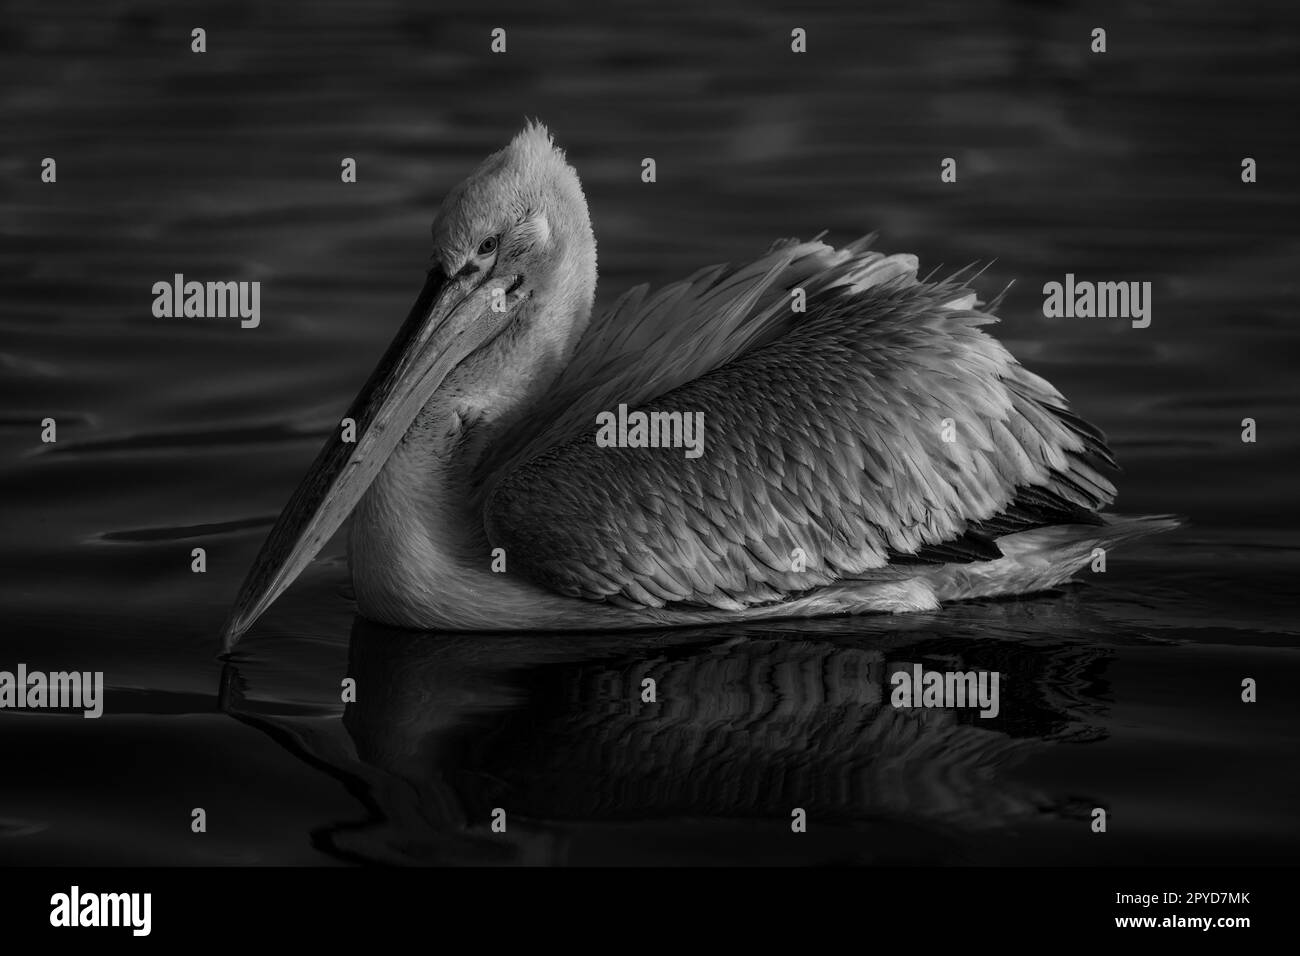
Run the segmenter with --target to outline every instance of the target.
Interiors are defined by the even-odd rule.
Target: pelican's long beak
[[[355,442],[344,442],[342,428],[325,445],[272,528],[242,586],[224,630],[223,647],[228,652],[251,625],[297,577],[350,514],[422,408],[452,370],[484,340],[483,315],[473,288],[463,279],[447,279],[440,271],[431,272],[410,314],[346,414],[356,423]]]

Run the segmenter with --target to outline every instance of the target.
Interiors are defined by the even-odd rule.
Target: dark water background
[[[610,3],[563,13],[537,5],[82,2],[4,5],[0,43],[0,668],[105,670],[106,717],[0,712],[0,860],[11,863],[686,862],[1199,863],[1297,860],[1300,793],[1295,602],[1297,419],[1297,17],[1293,4],[942,2],[860,4]],[[940,613],[603,638],[413,635],[355,620],[337,543],[263,619],[230,667],[216,659],[216,632],[261,537],[405,313],[429,253],[428,222],[441,194],[528,117],[546,120],[584,178],[600,245],[602,302],[636,281],[661,282],[827,228],[838,242],[878,229],[883,250],[917,252],[924,268],[994,259],[980,286],[991,295],[1013,278],[998,335],[1108,433],[1125,471],[1118,510],[1187,514],[1188,529],[1112,554],[1108,571],[1050,596],[949,607]],[[888,705],[886,673],[900,661],[1003,672],[1002,715],[897,711]],[[153,318],[151,285],[173,275],[262,281],[262,324]],[[1084,279],[1152,281],[1153,324],[1042,318],[1040,287],[1069,271]],[[659,707],[631,704],[642,675],[659,680]],[[1091,807],[1110,809],[1110,833],[1089,833]],[[487,52],[492,27],[509,29],[508,55]],[[1110,53],[1088,53],[1091,27],[1108,29]],[[790,807],[809,810],[809,833],[789,834]],[[359,183],[339,183],[340,157],[358,158]],[[360,703],[338,702],[343,676],[359,679]],[[809,30],[809,54],[789,53],[791,27]],[[37,181],[42,157],[58,159],[58,185]],[[510,812],[507,836],[486,828],[494,806]],[[40,445],[39,420],[58,419],[58,444]],[[189,53],[191,27],[208,29],[208,54]],[[958,184],[938,181],[943,156],[959,159]],[[659,183],[639,182],[641,157],[657,158]],[[1259,703],[1239,702],[1242,677],[1259,680]],[[1259,183],[1240,183],[1241,157],[1259,161]],[[209,833],[190,833],[190,808],[207,809]],[[208,573],[189,572],[195,546],[208,549]],[[1258,420],[1259,442],[1240,441],[1242,418]]]

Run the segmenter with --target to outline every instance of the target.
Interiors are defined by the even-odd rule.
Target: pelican
[[[358,612],[382,624],[429,630],[603,631],[857,613],[932,610],[947,601],[1039,591],[1063,583],[1104,547],[1177,524],[1166,516],[1120,517],[1100,512],[1113,501],[1116,464],[1101,432],[1073,413],[1055,387],[1022,366],[983,328],[997,319],[959,275],[940,280],[919,277],[916,256],[872,251],[873,236],[836,248],[822,241],[784,240],[745,265],[711,267],[655,292],[637,286],[595,316],[596,242],[579,178],[543,124],[532,122],[448,194],[434,218],[431,268],[409,315],[347,413],[357,431],[331,437],[271,529],[235,601],[223,637],[227,651],[292,582],[349,516],[348,560]],[[619,408],[703,417],[703,451],[597,443],[596,422]]]

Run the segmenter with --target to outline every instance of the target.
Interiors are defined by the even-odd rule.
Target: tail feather
[[[1186,518],[1172,514],[1129,516],[1102,514],[1107,530],[1107,537],[1114,542],[1118,542],[1157,533],[1174,530],[1186,523]]]
[[[997,544],[1005,556],[998,560],[964,565],[949,565],[929,570],[927,576],[938,600],[942,601],[1030,593],[1057,587],[1093,561],[1098,549],[1106,552],[1116,545],[1149,535],[1176,529],[1185,522],[1176,515],[1123,516],[1106,514],[1101,525],[1054,525],[1011,534],[998,539]]]

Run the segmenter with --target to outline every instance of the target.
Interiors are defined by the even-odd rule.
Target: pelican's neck
[[[590,318],[590,297],[567,297],[547,309],[540,295],[521,305],[515,321],[494,340],[459,366],[423,409],[359,503],[349,525],[348,553],[359,609],[368,617],[396,622],[414,620],[412,607],[481,605],[503,576],[492,573],[492,552],[483,529],[481,489],[474,486],[475,466],[502,436],[514,430],[542,401],[568,362]],[[469,626],[455,616],[438,626]]]

